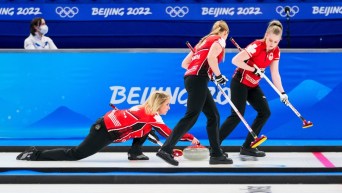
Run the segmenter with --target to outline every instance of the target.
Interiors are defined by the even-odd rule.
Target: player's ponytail
[[[229,33],[229,29],[228,25],[225,21],[221,20],[217,21],[216,21],[212,27],[211,32],[207,35],[202,38],[197,45],[201,45],[204,41],[205,39],[211,35],[217,35],[221,32],[227,31],[228,35]]]
[[[283,27],[280,21],[276,20],[271,20],[273,21],[270,21],[265,34],[264,39],[265,41],[266,35],[267,34],[273,33],[273,34],[282,36],[283,28]]]

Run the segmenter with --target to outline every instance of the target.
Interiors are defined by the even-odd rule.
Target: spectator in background
[[[24,48],[27,49],[49,49],[51,50],[58,49],[54,43],[51,38],[45,36],[48,32],[48,27],[46,24],[45,20],[42,18],[35,18],[31,21],[30,28],[30,33],[29,37],[26,38],[24,42]]]

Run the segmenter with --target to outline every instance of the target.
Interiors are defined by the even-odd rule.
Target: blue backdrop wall
[[[185,48],[184,42],[189,41],[194,44],[202,37],[210,32],[213,23],[217,20],[225,20],[230,28],[230,36],[234,37],[242,44],[246,44],[263,37],[269,21],[273,19],[281,20],[284,28],[283,40],[279,45],[283,48],[341,48],[342,42],[342,2],[338,0],[236,0],[143,0],[71,0],[0,0],[0,29],[0,48],[23,48],[25,38],[29,36],[30,22],[34,17],[44,17],[49,28],[48,36],[53,39],[58,48]],[[289,15],[285,13],[285,8],[289,8]]]
[[[171,109],[167,115],[163,117],[165,122],[172,128],[185,113],[187,95],[183,85],[183,78],[184,70],[180,67],[180,63],[187,53],[183,51],[157,52],[151,51],[140,51],[132,52],[107,50],[103,51],[20,52],[10,51],[0,53],[1,68],[0,73],[0,135],[2,139],[82,139],[87,134],[90,124],[105,113],[110,110],[109,103],[113,102],[120,108],[127,108],[143,102],[152,90],[159,89],[168,91],[172,94]],[[287,107],[280,102],[278,96],[265,80],[261,80],[261,85],[268,99],[272,113],[271,117],[262,132],[271,139],[317,139],[342,140],[342,134],[341,128],[337,122],[342,114],[340,101],[342,90],[342,68],[335,62],[342,60],[342,52],[325,52],[314,51],[305,53],[293,52],[286,52],[281,55],[280,70],[285,88],[293,105],[297,108],[304,117],[315,124],[311,129],[302,129],[300,119]],[[230,106],[211,82],[210,87],[220,112],[222,121],[229,115]],[[206,118],[202,115],[190,132],[200,139],[206,139],[205,124]],[[235,52],[228,52],[224,63],[220,64],[223,74],[230,78],[233,72],[234,68],[230,61]],[[248,131],[241,123],[229,138],[234,139],[243,139]],[[245,116],[250,124],[254,118],[255,113],[249,105]],[[229,95],[229,86],[224,89]],[[267,70],[265,75],[270,76]]]

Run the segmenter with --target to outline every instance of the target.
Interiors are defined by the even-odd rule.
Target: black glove
[[[253,73],[260,77],[262,76],[263,73],[264,75],[264,71],[263,71],[258,68],[259,69],[255,68],[254,67],[254,72]]]
[[[160,140],[158,136],[155,132],[155,130],[151,130],[148,136],[148,140],[152,142],[153,143],[157,144],[157,141],[161,141]],[[151,137],[150,136],[150,135],[154,137],[153,138]]]
[[[224,86],[228,80],[225,76],[221,74],[221,75],[215,77],[216,82],[219,84],[223,85]]]

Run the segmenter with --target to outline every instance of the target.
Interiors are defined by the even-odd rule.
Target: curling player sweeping
[[[254,139],[250,144],[251,149],[252,148],[256,148],[257,147],[267,140],[267,137],[263,135],[260,137],[257,136],[247,122],[231,100],[229,96],[225,93],[221,86],[217,81],[218,77],[216,77],[213,81],[216,85],[219,90],[228,102],[232,108],[234,112],[240,119],[246,127]],[[195,52],[194,48],[193,48],[189,42],[186,42],[186,44],[190,49],[193,52]],[[249,159],[244,155],[242,153],[242,160],[244,161],[247,159]],[[228,156],[227,152],[223,154],[226,156]],[[253,158],[252,158],[252,160],[257,160]],[[221,151],[223,152],[222,149]]]
[[[251,43],[244,49],[233,57],[232,62],[236,67],[230,86],[231,92],[231,101],[235,104],[238,111],[244,114],[247,102],[257,111],[257,115],[251,126],[251,128],[257,136],[258,135],[270,116],[271,114],[268,102],[259,84],[259,82],[264,73],[264,70],[269,66],[272,75],[272,79],[278,90],[284,93],[280,96],[280,100],[284,103],[288,103],[288,97],[285,92],[283,87],[279,70],[280,49],[278,46],[280,40],[281,40],[283,28],[281,23],[277,20],[273,20],[269,24],[263,39],[256,40]],[[265,151],[261,151],[257,148],[258,144],[253,142],[255,141],[255,136],[250,132],[246,138],[240,149],[240,156],[266,157]],[[240,121],[240,119],[236,111],[232,110],[230,116],[222,123],[220,130],[220,141],[222,142],[236,127]],[[259,67],[255,69],[254,64]]]

